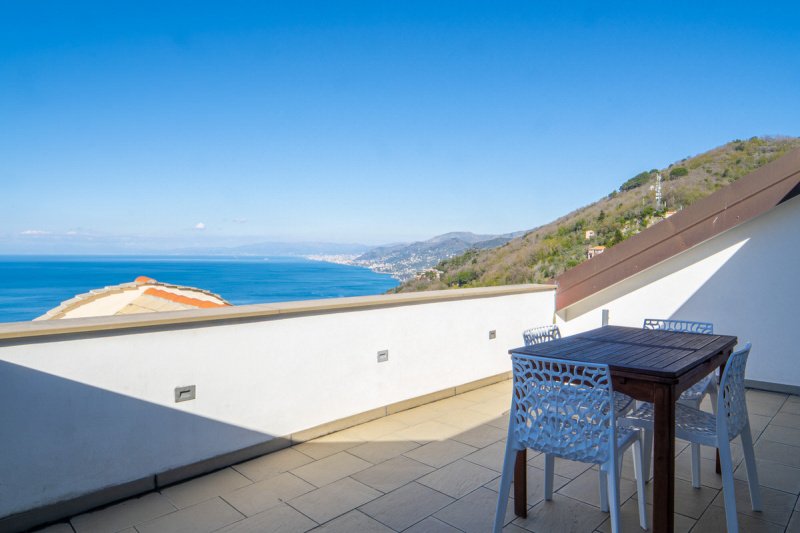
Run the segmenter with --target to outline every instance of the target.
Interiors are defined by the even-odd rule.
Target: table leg
[[[721,468],[719,450],[717,447],[716,452],[716,459],[715,470],[717,474],[721,474]],[[719,377],[718,386],[721,381],[722,376],[723,376],[726,364],[727,363],[723,362],[719,369],[719,373],[720,379]],[[722,394],[722,390],[718,390],[718,394]]]
[[[673,387],[669,385],[656,385],[654,392],[654,452],[653,461],[654,467],[653,508],[653,531],[657,533],[662,532],[672,532],[674,528],[674,467],[675,445],[675,396]]]
[[[527,517],[527,457],[526,450],[517,451],[514,474],[514,495],[515,501],[514,505],[515,515],[523,518]]]

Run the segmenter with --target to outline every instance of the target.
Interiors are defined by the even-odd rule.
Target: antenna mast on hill
[[[656,211],[660,211],[661,207],[662,193],[662,178],[659,172],[657,175],[657,180],[655,192],[655,197]]]

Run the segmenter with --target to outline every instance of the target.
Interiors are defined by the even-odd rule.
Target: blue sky
[[[795,4],[633,2],[608,5],[549,2],[262,2],[139,2],[3,3],[0,22],[0,251],[67,249],[73,241],[125,242],[154,247],[233,244],[268,240],[378,243],[425,238],[455,229],[497,234],[534,227],[600,198],[643,169],[659,167],[734,139],[767,134],[800,135],[800,8]]]

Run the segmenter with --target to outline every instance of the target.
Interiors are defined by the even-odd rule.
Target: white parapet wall
[[[746,372],[747,379],[781,390],[800,391],[800,374],[799,353],[796,334],[800,309],[800,285],[798,278],[800,259],[800,197],[794,197],[761,215],[559,311],[558,322],[564,335],[595,328],[600,323],[603,309],[609,309],[609,324],[641,327],[644,318],[670,318],[712,322],[717,333],[735,335],[743,342],[752,342],[753,346]]]
[[[509,349],[522,344],[521,331],[533,325],[552,323],[554,312],[554,286],[517,286],[343,299],[117,317],[0,325],[0,519],[142,479],[371,410],[510,371]],[[196,386],[195,400],[175,403],[175,387]],[[388,362],[377,362],[377,353],[388,349]]]

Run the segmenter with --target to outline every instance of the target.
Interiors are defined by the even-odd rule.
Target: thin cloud
[[[202,222],[198,222],[194,227],[195,231],[196,230],[202,231],[206,229],[206,225]]]
[[[232,222],[239,224],[243,224],[249,221],[245,218],[235,218],[231,220],[234,221]]]
[[[42,230],[38,230],[30,229],[29,230],[25,230],[20,233],[21,235],[32,236],[37,236],[48,235],[51,233],[50,232]]]

